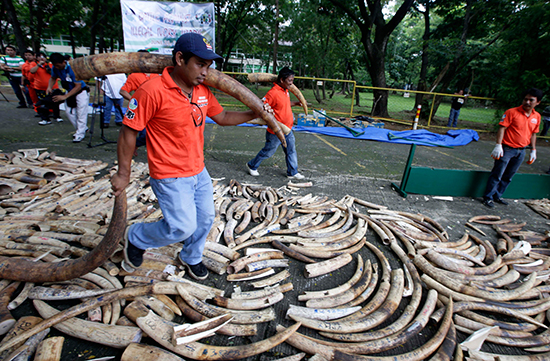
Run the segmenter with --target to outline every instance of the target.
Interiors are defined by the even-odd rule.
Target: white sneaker
[[[81,142],[84,138],[84,136],[74,136],[73,139],[73,143],[77,143]]]
[[[246,166],[250,175],[253,176],[258,176],[260,175],[258,171],[256,170],[251,169],[248,164],[247,162]]]
[[[41,121],[37,123],[40,125],[47,125],[52,124],[52,122],[48,120],[41,120]]]
[[[305,176],[304,176],[299,173],[297,173],[292,176],[288,176],[289,179],[296,179],[300,180],[305,179]]]
[[[61,118],[57,118],[56,120],[59,124],[59,122],[63,122],[63,119]]]

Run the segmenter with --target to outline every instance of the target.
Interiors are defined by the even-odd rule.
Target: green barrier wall
[[[490,173],[486,171],[471,171],[440,169],[417,167],[411,167],[407,178],[405,184],[401,184],[401,190],[407,193],[413,193],[429,195],[467,197],[482,197]],[[534,174],[521,174],[517,173],[502,198],[523,199],[521,198],[533,199],[550,198],[550,175]]]

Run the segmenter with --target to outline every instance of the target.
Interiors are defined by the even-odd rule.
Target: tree
[[[381,0],[360,0],[354,1],[330,0],[331,3],[343,11],[357,26],[361,33],[361,42],[366,52],[366,66],[371,78],[373,85],[380,88],[386,88],[385,59],[388,40],[391,34],[403,19],[412,6],[413,0],[404,0],[395,13],[387,22],[382,11],[384,2]],[[375,116],[388,117],[387,105],[388,97],[387,91],[383,90],[374,90],[374,102],[372,114]]]
[[[6,9],[6,12],[8,19],[12,26],[17,46],[21,52],[27,48],[25,36],[23,32],[12,0],[3,0],[3,3]]]
[[[441,92],[451,92],[459,88],[466,88],[471,82],[473,65],[484,53],[488,49],[497,42],[503,33],[513,21],[517,9],[516,5],[505,0],[489,0],[482,2],[470,0],[463,1],[459,0],[439,0],[434,11],[443,17],[443,21],[433,33],[433,37],[440,41],[432,44],[434,62],[439,65],[440,71],[430,90],[437,90]],[[434,115],[441,103],[442,97],[435,97]]]

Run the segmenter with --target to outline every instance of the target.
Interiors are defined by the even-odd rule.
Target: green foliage
[[[384,74],[388,86],[397,88],[418,83],[423,45],[424,21],[421,13],[427,1],[430,5],[431,36],[428,42],[428,85],[434,81],[447,64],[452,64],[445,87],[436,89],[443,92],[453,92],[458,88],[465,88],[472,84],[472,95],[497,97],[502,108],[516,106],[521,100],[521,94],[526,88],[536,87],[550,93],[550,1],[522,0],[512,2],[508,0],[417,0],[415,4],[416,10],[410,10],[391,34],[386,45]],[[365,35],[373,44],[383,23],[377,23],[362,33],[359,24],[364,22],[357,0],[342,0],[338,2],[327,0],[278,0],[279,18],[274,17],[276,0],[215,0],[217,28],[217,51],[226,58],[237,48],[263,62],[263,71],[273,71],[266,68],[273,57],[274,24],[279,23],[278,67],[290,64],[299,75],[321,78],[354,79],[358,85],[373,85],[373,79],[368,71],[371,59],[367,59],[364,43]],[[74,34],[75,46],[90,46],[90,29],[102,29],[96,36],[123,42],[119,0],[20,0],[13,1],[25,38],[33,40],[40,36]],[[384,10],[386,24],[405,1],[381,1],[382,5],[390,6]],[[334,89],[344,97],[350,93],[340,82]],[[16,42],[9,30],[3,39],[4,44]],[[467,15],[470,20],[465,31],[464,25]],[[361,93],[362,105],[367,98]],[[94,21],[94,8],[99,9]],[[311,87],[311,82],[302,82],[306,86]]]

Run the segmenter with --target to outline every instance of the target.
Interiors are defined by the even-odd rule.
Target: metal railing
[[[354,117],[360,115],[371,116],[372,106],[374,102],[373,90],[383,90],[388,92],[388,109],[389,117],[372,117],[378,120],[412,126],[416,112],[415,103],[415,94],[424,94],[423,104],[429,104],[429,109],[423,109],[418,127],[425,128],[446,128],[451,105],[451,99],[458,94],[439,93],[391,88],[381,88],[359,85],[353,80],[307,77],[295,76],[295,83],[314,108],[322,108],[330,115],[338,117]],[[493,98],[479,97],[470,94],[460,112],[458,127],[473,129],[477,131],[494,131],[499,118]],[[270,83],[259,87],[248,84],[251,90],[255,91],[259,97],[264,96]],[[243,83],[248,83],[247,73],[233,72],[225,72],[226,74],[234,76]],[[357,94],[359,95],[360,105],[357,105]],[[435,108],[436,101],[439,102],[439,107]],[[231,106],[236,104],[221,104]],[[325,93],[330,93],[329,97]]]

